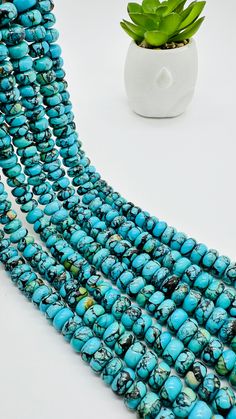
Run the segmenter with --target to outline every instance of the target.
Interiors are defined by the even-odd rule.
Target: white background
[[[126,0],[92,0],[88,2],[80,0],[56,0],[55,10],[69,86],[80,133],[86,151],[104,178],[126,197],[148,211],[209,246],[216,248],[222,253],[235,259],[236,239],[236,194],[235,190],[236,126],[235,104],[236,82],[236,64],[235,57],[236,27],[235,22],[236,8],[235,1],[210,0],[206,10],[207,20],[197,36],[199,55],[199,77],[194,101],[186,113],[177,119],[165,120],[145,119],[135,115],[128,108],[123,85],[123,67],[129,40],[119,26],[119,21],[126,16]],[[115,419],[132,417],[121,402],[93,375],[89,369],[45,320],[20,294],[11,283],[2,270],[0,285],[0,419],[58,419],[73,418],[90,419],[94,418]]]

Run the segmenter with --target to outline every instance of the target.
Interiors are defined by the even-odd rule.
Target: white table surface
[[[119,27],[119,21],[126,16],[126,0],[92,0],[88,2],[80,0],[57,0],[55,9],[70,90],[80,134],[85,150],[104,178],[126,197],[159,218],[234,259],[236,248],[236,194],[235,190],[236,122],[236,63],[235,56],[236,28],[235,23],[236,5],[234,0],[228,0],[224,4],[219,0],[209,0],[206,11],[207,20],[197,36],[199,52],[199,75],[195,98],[186,114],[176,119],[155,120],[142,118],[132,113],[128,107],[123,85],[123,67],[129,40]],[[117,419],[132,417],[119,400],[90,370],[36,310],[20,294],[2,269],[0,285],[0,327],[1,333],[0,356],[0,419],[64,419],[71,418],[90,419],[94,418]]]

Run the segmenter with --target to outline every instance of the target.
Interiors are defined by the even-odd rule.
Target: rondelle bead
[[[230,374],[229,379],[229,381],[232,386],[232,387],[236,389],[236,364]]]
[[[234,318],[228,318],[224,323],[219,332],[219,336],[223,343],[230,343],[233,338],[235,338],[236,334],[236,319]]]
[[[227,415],[230,411],[235,405],[236,397],[234,391],[228,387],[222,387],[218,392],[215,397],[212,403],[213,409],[224,417],[228,416]]]
[[[188,348],[197,356],[200,355],[204,348],[209,342],[211,338],[211,336],[209,332],[205,329],[201,328],[199,328],[195,335],[192,338],[188,344]]]
[[[231,350],[225,350],[220,357],[217,362],[215,366],[215,369],[218,374],[222,376],[224,376],[228,374],[233,369],[236,362],[236,353]]]
[[[227,419],[235,419],[236,415],[236,406],[234,406],[227,415]]]
[[[196,309],[200,301],[201,301],[202,295],[199,291],[195,290],[190,290],[189,294],[186,296],[183,302],[183,309],[190,315],[195,312]]]
[[[123,325],[115,321],[109,326],[108,327],[104,333],[103,338],[103,339],[107,346],[108,346],[111,348],[113,348],[118,340],[125,331],[125,329]]]
[[[143,399],[147,392],[147,388],[145,384],[141,381],[135,381],[134,383],[129,389],[126,393],[124,399],[125,404],[128,408],[132,410],[136,410],[142,399]]]
[[[81,351],[81,349],[86,342],[93,337],[94,337],[93,333],[90,328],[89,328],[86,326],[82,326],[77,328],[72,338],[70,343],[72,347],[75,351],[80,353]]]
[[[165,323],[171,314],[175,309],[176,308],[175,304],[172,300],[168,299],[166,299],[160,304],[154,314],[154,316],[161,324]]]
[[[61,331],[65,323],[72,317],[73,317],[73,312],[68,308],[64,308],[58,312],[55,316],[53,320],[53,325],[56,329],[57,331]]]
[[[76,330],[81,326],[82,326],[82,320],[79,316],[75,315],[69,319],[64,325],[61,332],[64,338],[67,342],[70,342]]]
[[[189,342],[198,330],[198,322],[193,319],[187,319],[182,325],[179,329],[177,333],[177,337],[185,344],[189,343]]]
[[[111,350],[103,345],[101,345],[97,351],[93,354],[90,361],[90,365],[94,372],[100,374],[108,363],[108,362],[112,360],[113,356],[113,354]]]
[[[182,383],[180,379],[176,376],[170,376],[165,382],[162,387],[160,391],[160,399],[164,406],[171,406],[175,400],[182,389]]]
[[[179,355],[176,360],[175,363],[175,369],[179,375],[184,376],[185,376],[187,372],[193,364],[195,360],[195,355],[189,349],[185,348]]]
[[[138,366],[137,365],[145,353],[146,349],[145,345],[141,342],[138,341],[133,344],[128,349],[124,357],[124,360],[128,367],[134,369]]]
[[[182,282],[180,283],[179,283],[174,291],[171,296],[171,299],[175,302],[176,306],[178,306],[182,305],[186,297],[189,293],[190,289],[190,286],[187,284]]]
[[[144,336],[149,327],[152,325],[152,319],[149,315],[143,314],[135,321],[135,322],[132,329],[134,333],[139,339],[143,339]]]
[[[195,404],[197,399],[197,395],[196,394],[191,388],[185,387],[179,394],[176,399],[173,405],[173,413],[179,418],[185,418],[189,417],[189,415]]]
[[[204,362],[208,365],[215,365],[215,364],[223,352],[224,347],[222,342],[217,338],[211,338],[209,342],[202,352],[202,358]]]
[[[144,380],[142,381],[147,381],[151,373],[154,369],[154,368],[157,364],[157,356],[153,351],[147,350],[137,365],[136,369],[136,373],[139,379]]]
[[[111,385],[114,379],[119,373],[122,369],[124,365],[120,358],[114,357],[106,364],[101,376],[105,383],[109,385]]]
[[[24,0],[23,4],[22,1],[23,0],[14,0],[13,3],[19,13],[21,13],[33,7],[37,2],[37,0]]]
[[[183,350],[184,348],[184,344],[178,339],[174,338],[173,337],[164,350],[162,356],[165,362],[167,362],[170,366],[174,365],[175,362],[178,357]]]
[[[203,401],[197,401],[195,405],[191,411],[188,417],[190,419],[200,419],[202,418],[207,419],[211,419],[212,417],[212,412],[209,406]]]
[[[121,296],[114,304],[112,308],[112,313],[114,317],[118,320],[120,320],[124,312],[130,307],[131,303],[130,299],[124,296]]]
[[[7,25],[15,19],[16,19],[17,15],[17,10],[14,4],[8,2],[0,5],[1,26]]]
[[[163,385],[169,376],[171,372],[171,369],[168,364],[163,361],[156,365],[156,366],[152,371],[148,382],[150,387],[154,390],[159,390]]]
[[[183,309],[179,308],[172,313],[168,319],[167,324],[171,331],[177,331],[182,325],[188,317],[187,313],[183,310]]]
[[[123,368],[117,375],[114,379],[111,385],[112,390],[117,394],[123,396],[132,385],[134,382],[135,378],[135,374],[133,370],[129,368]]]
[[[211,373],[209,374],[207,374],[203,381],[198,390],[198,393],[201,399],[208,402],[213,400],[220,387],[220,381],[218,377],[215,374]]]
[[[203,381],[207,373],[207,370],[204,364],[198,361],[196,361],[192,366],[190,371],[188,371],[185,377],[185,381],[187,385],[187,386],[194,390],[196,390],[200,385]]]
[[[105,330],[114,322],[114,318],[113,315],[109,314],[106,313],[99,317],[98,317],[93,326],[94,333],[99,337],[103,337]]]
[[[86,362],[90,362],[90,361],[92,357],[95,353],[101,346],[101,341],[100,339],[96,337],[92,337],[85,343],[81,349],[82,359]]]
[[[130,307],[126,309],[121,318],[121,321],[127,330],[131,330],[134,324],[141,315],[142,313],[141,309],[138,307],[131,305]]]
[[[155,419],[175,419],[175,415],[174,415],[173,411],[166,407],[162,407],[159,413],[156,417]]]
[[[151,419],[155,419],[161,408],[161,402],[159,397],[156,393],[148,391],[140,403],[137,409],[139,419],[140,418]]]
[[[203,297],[195,312],[195,316],[199,324],[200,325],[206,324],[205,323],[210,316],[214,309],[214,304],[211,300],[204,298]]]
[[[126,331],[128,332],[124,332],[115,344],[114,350],[116,354],[122,358],[123,358],[129,348],[134,344],[135,340],[135,339],[134,335],[130,332]]]

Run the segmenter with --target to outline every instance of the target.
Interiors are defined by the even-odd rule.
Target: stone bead
[[[107,363],[103,371],[101,376],[105,383],[109,385],[111,385],[114,379],[119,373],[123,368],[124,365],[120,358],[114,357]]]
[[[227,415],[230,411],[235,405],[236,397],[234,391],[228,387],[222,387],[218,392],[215,397],[212,404],[213,408],[216,412],[220,414],[224,417],[228,416]]]
[[[202,353],[202,358],[204,362],[206,362],[207,365],[215,365],[215,364],[223,352],[224,346],[223,348],[223,343],[217,338],[212,338],[205,348],[204,349]]]
[[[83,316],[86,311],[92,306],[94,305],[94,299],[88,296],[81,299],[76,306],[75,310],[76,312],[79,316]]]
[[[168,378],[171,372],[171,369],[168,364],[163,361],[156,365],[156,366],[152,371],[148,382],[149,386],[154,390],[159,390],[163,385]]]
[[[152,392],[147,392],[147,393],[142,400],[139,405],[137,409],[139,419],[140,418],[151,419],[155,419],[161,408],[161,404],[159,396],[156,393]]]
[[[172,300],[168,299],[161,303],[157,309],[154,314],[154,317],[162,324],[164,324],[167,320],[171,314],[175,309],[176,308],[175,304]]]
[[[35,0],[24,0],[23,4],[21,0],[14,0],[13,3],[19,13],[21,13],[31,8],[36,5],[37,1]]]
[[[236,293],[234,289],[226,288],[219,296],[216,301],[215,304],[216,307],[220,307],[226,310],[228,309],[235,300],[236,296]]]
[[[171,331],[177,331],[187,319],[188,317],[187,313],[183,310],[183,309],[179,308],[172,313],[168,319],[167,324]]]
[[[97,351],[93,354],[90,360],[90,365],[94,372],[98,373],[99,374],[103,371],[108,362],[112,360],[113,356],[113,354],[111,350],[103,345],[101,345]]]
[[[156,417],[155,419],[175,419],[175,415],[174,415],[173,411],[168,408],[164,407],[162,407],[159,413]]]
[[[165,382],[162,387],[160,391],[160,398],[163,405],[168,407],[168,406],[172,405],[175,400],[182,389],[182,383],[180,379],[176,376],[170,376]]]
[[[233,388],[236,389],[236,364],[230,374],[229,379],[229,381]]]
[[[203,381],[198,390],[198,393],[201,399],[208,402],[213,400],[220,387],[220,381],[218,377],[214,374],[211,373],[207,375],[206,376]]]
[[[67,342],[70,342],[76,330],[81,326],[82,326],[82,320],[79,316],[75,315],[69,319],[64,325],[61,332],[62,334],[62,335]]]
[[[236,415],[236,406],[234,406],[230,411],[227,416],[227,419],[235,419]]]
[[[121,296],[114,304],[112,308],[112,313],[114,317],[118,320],[120,320],[124,312],[130,307],[131,303],[130,299],[124,296]]]
[[[146,308],[148,312],[152,313],[156,313],[155,312],[159,306],[164,300],[165,298],[164,294],[159,291],[153,293],[148,300],[145,307]]]
[[[184,345],[179,339],[173,338],[172,339],[168,344],[164,350],[162,356],[165,362],[167,362],[170,366],[174,365],[175,362],[178,357],[183,350],[184,349]]]
[[[124,360],[128,367],[134,369],[136,368],[139,362],[142,358],[145,353],[146,349],[145,345],[141,342],[137,341],[129,347],[124,357]]]
[[[197,396],[195,392],[191,389],[187,387],[185,387],[179,394],[176,399],[173,405],[173,413],[179,418],[185,418],[189,417],[189,415],[195,404],[197,399]]]
[[[179,375],[184,376],[185,376],[187,372],[193,364],[195,360],[195,355],[189,349],[185,348],[180,354],[177,358],[175,362],[175,369]]]
[[[1,26],[4,26],[16,19],[17,15],[17,10],[14,4],[8,3],[8,2],[0,5],[1,24]]]
[[[236,334],[236,319],[234,318],[228,318],[224,323],[219,332],[219,336],[223,343],[230,343],[233,338],[235,338]]]
[[[42,17],[41,13],[38,10],[34,9],[35,10],[25,12],[25,13],[20,15],[19,18],[21,24],[26,27],[30,27],[39,25],[41,23]]]
[[[185,344],[189,343],[189,342],[198,330],[198,323],[193,319],[187,319],[179,329],[177,333],[177,337]]]
[[[142,312],[140,308],[133,305],[131,305],[123,314],[121,318],[121,321],[127,330],[131,330],[134,324],[140,316],[141,316]]]
[[[53,325],[56,329],[57,331],[61,331],[65,323],[72,317],[73,317],[73,312],[68,308],[64,308],[58,312],[55,316],[53,320]]]
[[[101,305],[95,304],[86,311],[83,317],[83,320],[86,326],[92,327],[97,319],[99,317],[106,313],[105,312],[104,308]]]
[[[123,325],[115,321],[109,326],[108,327],[104,333],[103,338],[103,339],[107,346],[108,346],[111,348],[113,348],[118,340],[125,331],[125,329]]]
[[[82,348],[86,342],[90,339],[94,337],[93,333],[90,328],[89,328],[85,326],[82,326],[77,329],[76,330],[72,338],[70,343],[72,347],[75,351],[80,353]]]
[[[211,300],[203,298],[197,308],[195,312],[195,316],[199,324],[201,325],[205,324],[205,323],[212,313],[214,309],[214,304]]]
[[[149,327],[151,327],[152,323],[152,319],[149,315],[143,314],[135,321],[135,322],[132,329],[134,333],[139,339],[143,339],[144,336]]]
[[[10,57],[14,60],[18,60],[24,57],[28,54],[29,50],[29,48],[27,42],[23,41],[21,43],[16,45],[10,46],[9,45],[9,49],[8,47]]]
[[[196,361],[191,368],[191,370],[187,372],[186,376],[185,377],[185,381],[188,387],[189,387],[194,390],[196,390],[200,385],[203,381],[206,375],[207,371],[207,370],[204,364],[198,361]]]
[[[39,305],[44,298],[47,297],[52,294],[52,288],[49,287],[45,285],[43,285],[39,287],[34,291],[32,298],[32,301],[34,304],[39,306]]]
[[[205,296],[213,301],[215,301],[221,294],[224,291],[225,287],[225,286],[222,281],[221,281],[217,279],[213,279],[211,283],[208,288],[207,288],[205,292]]]
[[[200,292],[196,290],[190,290],[189,294],[185,297],[183,304],[183,309],[190,315],[195,312],[196,309],[201,300],[202,296]]]
[[[178,284],[178,285],[174,291],[171,296],[171,299],[175,302],[176,306],[181,306],[183,303],[187,295],[189,294],[190,288],[188,284],[182,282]]]
[[[136,369],[136,373],[139,379],[144,380],[142,381],[147,381],[151,373],[154,369],[154,368],[157,364],[157,356],[154,351],[147,350],[137,365]]]
[[[101,346],[101,341],[100,339],[96,337],[92,337],[85,343],[81,349],[82,359],[86,362],[90,362],[92,357],[95,353]]]
[[[228,374],[233,369],[236,362],[236,354],[231,350],[225,350],[220,357],[217,362],[215,366],[215,369],[218,374],[222,376],[224,376]]]
[[[211,419],[212,415],[212,412],[209,406],[205,402],[201,401],[197,401],[195,405],[190,413],[188,417],[190,419],[198,419],[202,418],[207,419]]]
[[[129,368],[123,368],[117,375],[114,379],[111,385],[112,391],[121,396],[123,396],[133,384],[135,379],[135,374],[133,370]]]
[[[94,333],[99,337],[103,337],[105,330],[114,322],[114,318],[113,315],[109,314],[105,314],[99,317],[98,317],[93,326]]]
[[[136,410],[142,399],[143,399],[147,392],[147,388],[145,384],[141,381],[135,381],[134,383],[129,389],[126,393],[124,399],[125,404],[128,408],[132,410]]]
[[[204,348],[209,342],[211,338],[211,336],[209,332],[205,329],[201,328],[199,328],[195,335],[192,338],[188,344],[188,348],[197,356],[200,355]]]
[[[123,358],[130,347],[134,344],[135,340],[135,339],[134,335],[130,332],[126,331],[128,332],[124,332],[115,344],[114,350],[116,354],[122,358]]]

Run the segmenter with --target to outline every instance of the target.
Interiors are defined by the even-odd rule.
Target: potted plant
[[[195,1],[188,5],[186,0],[169,0],[165,1],[153,0],[144,0],[142,4],[134,3],[128,3],[128,11],[131,21],[123,20],[120,25],[133,40],[128,51],[125,67],[125,84],[130,107],[138,114],[148,117],[173,117],[183,113],[193,97],[197,77],[198,61],[196,43],[192,38],[200,27],[205,17],[200,17],[205,5],[206,1]]]

